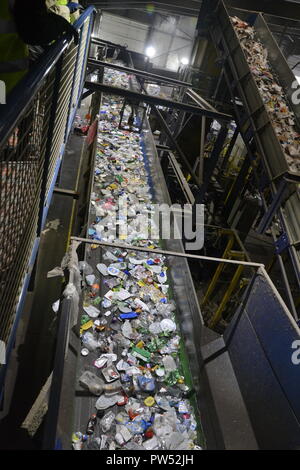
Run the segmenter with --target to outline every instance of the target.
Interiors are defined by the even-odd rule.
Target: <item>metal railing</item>
[[[51,46],[38,60],[9,96],[7,105],[1,107],[0,112],[0,276],[0,339],[6,344],[6,363],[14,343],[15,335],[39,244],[40,236],[44,226],[58,173],[61,165],[64,150],[81,96],[95,11],[94,7],[88,7],[73,26],[79,31],[79,44],[75,45],[73,40],[61,39]],[[0,392],[2,387],[5,374],[5,366],[0,366]]]
[[[218,359],[225,355],[229,356],[247,410],[260,448],[277,448],[281,440],[288,449],[299,447],[300,431],[299,421],[300,411],[298,396],[299,367],[292,363],[293,343],[300,339],[300,330],[263,266],[257,263],[187,254],[179,251],[152,250],[147,248],[129,246],[131,250],[149,253],[162,253],[168,257],[169,263],[173,259],[178,261],[177,269],[182,266],[181,262],[190,258],[199,259],[207,266],[211,264],[224,263],[228,266],[244,267],[248,269],[249,281],[246,289],[239,291],[237,303],[234,308],[233,316],[223,335],[211,337],[209,341],[212,347],[207,349],[206,330],[204,328],[198,311],[196,318],[190,314],[186,302],[183,318],[180,307],[177,311],[194,381],[201,377],[201,391],[206,390],[205,394],[199,394],[199,408],[203,415],[205,408],[209,407],[207,394],[211,393],[210,387],[218,387],[223,380],[218,365]],[[77,397],[81,394],[77,391],[76,382],[80,342],[78,338],[79,317],[76,328],[71,320],[78,317],[78,303],[72,301],[72,296],[65,297],[61,301],[60,319],[51,391],[49,397],[47,418],[45,426],[43,449],[70,449],[72,431],[79,430],[74,427],[76,422],[74,415]],[[231,396],[232,388],[226,388],[217,398],[219,404],[227,416],[228,422],[235,419],[240,420],[239,426],[244,426],[241,410],[237,410]],[[73,252],[73,257],[80,242],[84,245],[96,243],[102,249],[113,247],[129,248],[125,243],[109,243],[76,237],[72,237],[69,253]],[[206,369],[216,362],[215,373],[220,375],[221,382],[205,384]],[[69,270],[68,282],[72,282],[72,270],[78,264],[72,261]],[[203,421],[205,433],[211,424]],[[172,283],[178,274],[171,271]],[[284,423],[286,427],[284,436],[280,432]],[[269,413],[264,414],[264,406],[269,408]],[[79,309],[82,304],[82,298],[79,302]],[[219,423],[213,423],[214,428]],[[242,428],[244,433],[248,428]],[[281,406],[280,414],[277,410]]]

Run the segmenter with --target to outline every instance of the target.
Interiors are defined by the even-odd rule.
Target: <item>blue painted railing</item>
[[[29,283],[39,246],[41,232],[43,230],[64,151],[81,97],[95,11],[95,7],[89,6],[74,24],[79,33],[79,42],[77,47],[71,39],[62,39],[56,42],[43,53],[24,78],[9,95],[6,105],[0,106],[0,339],[6,344],[6,365],[0,365],[0,402],[3,389],[7,366],[15,340],[17,328],[22,312]]]

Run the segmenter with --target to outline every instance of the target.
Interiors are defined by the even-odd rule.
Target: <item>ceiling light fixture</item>
[[[146,49],[146,54],[149,58],[153,58],[156,52],[155,48],[151,46],[148,46]]]

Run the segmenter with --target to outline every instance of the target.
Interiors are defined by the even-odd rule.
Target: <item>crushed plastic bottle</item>
[[[103,381],[98,377],[96,375],[89,371],[85,371],[80,377],[79,379],[79,383],[83,388],[87,388],[91,393],[95,395],[99,395],[102,393],[103,389]]]
[[[86,434],[88,435],[92,435],[94,432],[97,421],[97,415],[93,413],[89,420],[87,426]]]

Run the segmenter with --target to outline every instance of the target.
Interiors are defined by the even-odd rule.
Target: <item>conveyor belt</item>
[[[177,321],[184,333],[190,337],[197,331],[200,335],[202,324],[202,319],[188,265],[186,259],[175,259],[169,258],[167,262],[168,266],[168,284],[172,285],[172,289],[166,296],[175,299],[177,310]],[[135,134],[127,134],[123,132],[124,144],[135,135],[143,150],[144,160],[145,172],[154,202],[170,203],[164,179],[160,167],[152,135],[149,131],[149,125],[146,121],[144,130],[140,138]],[[78,363],[76,381],[75,414],[73,426],[73,431],[85,434],[88,420],[91,415],[96,412],[95,405],[97,397],[82,389],[79,385],[79,379],[85,369],[95,373],[97,370],[93,363],[101,354],[97,351],[90,353],[86,356],[80,356]],[[197,343],[196,337],[186,350],[182,344],[179,351],[180,369],[185,377],[185,381],[190,391],[188,395],[194,410],[193,412],[198,422],[198,436],[195,442],[203,446],[204,439],[201,431],[197,399],[198,393],[194,394],[199,388],[199,373],[200,365],[197,360],[197,353],[194,348]],[[96,267],[98,263],[111,264],[105,257],[107,250],[93,249],[87,247],[85,260],[92,267],[94,274],[99,274]],[[116,115],[120,110],[123,102],[118,98],[104,95],[103,102],[107,110],[110,102],[115,108]],[[184,252],[180,240],[169,240],[166,248]],[[99,294],[102,299],[109,289],[103,282],[107,277],[101,277]],[[89,228],[95,223],[95,212],[92,204],[90,213]],[[99,132],[98,141],[101,146],[108,134]],[[93,437],[99,437],[104,433],[100,431],[99,420]],[[117,413],[125,408],[116,406],[112,409]],[[153,408],[153,413],[161,413],[161,409],[157,406]],[[109,327],[113,326],[112,317],[107,317]],[[95,179],[92,191],[97,192],[97,183]],[[120,347],[118,349],[118,360],[122,357]],[[98,305],[102,312],[101,319],[104,312],[103,305]],[[163,384],[162,382],[156,391],[157,394]],[[188,356],[193,357],[193,361],[188,360]],[[187,393],[182,393],[183,400]],[[90,439],[84,446],[88,446]],[[154,392],[147,394],[153,396]],[[114,330],[110,330],[110,336]],[[99,370],[98,375],[102,376]],[[143,400],[147,397],[146,393]]]
[[[293,85],[295,78],[270,31],[262,15],[255,12],[227,8],[221,0],[216,11],[218,28],[211,28],[211,33],[216,44],[223,52],[223,58],[230,67],[234,80],[231,85],[242,101],[247,114],[244,120],[251,124],[257,145],[271,178],[276,178],[287,173],[300,177],[300,174],[291,171],[269,115],[264,104],[261,94],[251,71],[241,44],[230,17],[237,16],[245,21],[250,21],[255,31],[256,38],[261,41],[268,54],[268,60],[277,77],[279,83],[283,88],[288,99],[290,107],[294,114],[296,123],[296,129],[300,131],[300,105],[293,103],[292,96],[295,91]]]

